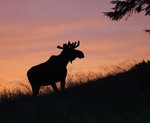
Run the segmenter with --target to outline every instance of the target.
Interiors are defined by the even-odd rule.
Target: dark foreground
[[[4,123],[6,122],[11,123],[15,123],[19,122],[24,123],[81,123],[150,123],[150,62],[143,62],[136,65],[129,71],[112,76],[109,76],[104,78],[98,79],[95,81],[91,81],[85,84],[73,85],[67,89],[65,94],[60,93],[62,92],[46,94],[41,95],[35,100],[32,99],[31,95],[26,94],[26,95],[20,92],[16,95],[11,94],[7,95],[5,94],[1,97],[0,104],[0,123]]]

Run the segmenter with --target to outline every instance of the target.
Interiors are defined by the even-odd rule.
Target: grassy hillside
[[[60,93],[62,92],[45,94],[38,96],[37,100],[33,100],[30,94],[24,94],[18,91],[17,95],[12,93],[8,94],[3,94],[0,101],[0,123],[7,122],[13,122],[32,123],[34,122],[39,123],[43,122],[50,123],[85,123],[83,122],[90,123],[134,123],[149,123],[150,121],[150,62],[142,62],[137,64],[132,68],[128,71],[123,72],[116,75],[111,75],[104,78],[99,78],[99,79],[82,84],[74,85],[66,89],[66,94]]]

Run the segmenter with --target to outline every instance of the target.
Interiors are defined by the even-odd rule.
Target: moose
[[[69,43],[71,42],[69,40],[68,43],[63,44],[63,46],[57,46],[58,49],[62,49],[62,52],[58,55],[52,55],[47,61],[36,66],[34,66],[28,70],[27,75],[27,76],[32,88],[32,94],[35,98],[38,95],[40,87],[43,86],[51,85],[54,91],[57,92],[58,90],[56,84],[56,82],[60,82],[60,86],[63,93],[64,92],[65,86],[65,81],[67,73],[67,68],[66,68],[68,63],[71,62],[77,58],[82,59],[80,58],[84,58],[84,55],[82,51],[74,49],[77,48],[80,44],[79,40],[78,42]]]

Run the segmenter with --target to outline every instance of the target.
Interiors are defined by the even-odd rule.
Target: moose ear
[[[62,49],[64,48],[58,45],[57,47],[58,49]]]

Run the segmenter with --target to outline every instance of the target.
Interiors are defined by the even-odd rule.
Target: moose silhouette
[[[36,96],[37,96],[39,92],[40,87],[42,86],[51,85],[55,92],[58,90],[56,84],[56,82],[60,82],[60,86],[62,91],[64,92],[65,86],[65,80],[67,73],[67,69],[66,67],[69,62],[71,62],[77,58],[84,58],[84,55],[82,51],[74,49],[77,48],[80,44],[79,40],[78,42],[69,43],[71,42],[69,40],[68,43],[63,44],[63,47],[62,47],[58,45],[57,48],[62,49],[62,52],[58,55],[52,55],[47,61],[36,66],[34,66],[28,70],[27,75],[29,81],[31,85],[33,94],[31,95]]]

